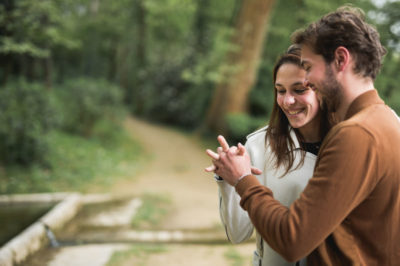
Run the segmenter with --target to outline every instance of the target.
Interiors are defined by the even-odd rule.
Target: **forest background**
[[[134,171],[140,152],[140,145],[130,138],[123,129],[122,123],[127,114],[178,128],[186,132],[197,132],[204,136],[223,133],[233,141],[243,141],[246,134],[267,123],[273,100],[272,69],[275,60],[290,44],[290,36],[293,31],[348,2],[364,10],[368,21],[376,26],[388,51],[380,74],[375,83],[381,96],[396,112],[400,114],[400,91],[397,87],[400,70],[400,1],[369,0],[346,1],[292,0],[278,1],[252,0],[117,0],[1,0],[0,5],[0,193],[35,192],[61,190],[83,190],[93,180],[107,185],[110,181],[107,176]]]

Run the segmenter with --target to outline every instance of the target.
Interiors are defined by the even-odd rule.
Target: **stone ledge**
[[[63,200],[68,196],[72,194],[71,193],[61,192],[59,193],[43,193],[23,194],[1,195],[0,196],[0,206],[3,206],[19,204],[25,204],[46,203],[55,203],[59,202]]]
[[[20,195],[0,196],[0,201],[3,206],[7,204],[18,204],[40,202],[60,202],[55,206],[40,219],[31,225],[4,245],[0,250],[0,266],[10,266],[21,263],[30,255],[34,253],[49,243],[49,240],[46,235],[47,231],[46,227],[50,228],[50,230],[58,230],[70,220],[74,217],[81,207],[80,193],[57,193],[53,194],[38,194]]]
[[[209,231],[201,230],[197,231],[191,230],[192,231],[182,230],[161,230],[157,231],[145,230],[128,230],[113,230],[109,231],[101,230],[95,230],[79,234],[79,236],[72,239],[63,239],[63,242],[72,244],[77,243],[81,244],[122,243],[155,243],[162,244],[160,243],[169,244],[175,243],[186,244],[225,244],[229,243],[225,233],[221,230],[210,229]],[[253,237],[248,241],[254,241]]]

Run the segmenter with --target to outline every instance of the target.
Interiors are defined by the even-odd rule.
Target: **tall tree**
[[[136,25],[136,39],[135,56],[137,59],[135,65],[137,72],[133,82],[132,86],[126,86],[127,94],[127,102],[135,105],[136,110],[138,113],[142,113],[144,108],[144,95],[143,91],[144,89],[142,85],[145,78],[146,71],[147,65],[147,35],[148,27],[146,19],[147,15],[147,11],[143,0],[136,0],[135,3],[135,16],[134,14]]]
[[[225,79],[216,87],[213,99],[207,115],[206,122],[208,127],[220,133],[226,133],[227,129],[227,125],[226,118],[228,113],[239,113],[246,112],[248,95],[255,81],[263,45],[265,38],[269,17],[275,0],[247,0],[242,2],[235,27],[235,32],[232,39],[232,43],[238,48],[228,54],[227,61],[228,65],[233,65],[237,67],[235,71],[228,73]]]
[[[0,2],[0,58],[5,60],[0,60],[0,64],[1,68],[5,69],[2,79],[3,83],[6,83],[9,75],[20,77],[22,76],[29,80],[44,80],[49,87],[51,82],[53,67],[52,62],[53,50],[63,48],[69,49],[76,46],[76,41],[72,39],[66,34],[66,30],[68,23],[64,16],[63,1],[59,0],[49,0],[37,1],[21,0],[17,1],[9,0]]]

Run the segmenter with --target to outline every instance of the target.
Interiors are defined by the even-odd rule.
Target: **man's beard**
[[[333,73],[331,66],[327,65],[324,79],[321,83],[319,88],[318,89],[318,93],[319,93],[321,97],[322,103],[321,107],[326,108],[327,112],[332,114],[333,113],[337,112],[338,109],[340,105],[340,101],[342,97],[342,93],[343,89],[340,83],[338,82]]]

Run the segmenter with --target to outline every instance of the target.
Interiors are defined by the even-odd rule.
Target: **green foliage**
[[[6,164],[15,164],[30,165],[36,162],[45,163],[44,159],[48,149],[47,134],[55,125],[54,109],[52,106],[52,95],[39,84],[29,84],[22,80],[8,85],[0,90],[0,160]]]
[[[378,29],[380,33],[382,39],[385,44],[390,48],[400,53],[400,11],[399,13],[400,7],[400,1],[388,1],[380,8],[373,9],[368,12],[369,17],[378,25]]]
[[[215,1],[163,0],[121,0],[117,1],[75,0],[44,0],[40,1],[20,0],[16,1],[6,1],[0,5],[0,79],[5,82],[13,78],[23,76],[30,80],[44,80],[55,85],[81,76],[105,79],[122,87],[124,91],[124,101],[132,112],[162,122],[194,129],[202,122],[207,112],[216,85],[225,78],[225,73],[235,70],[235,66],[224,64],[227,53],[236,47],[230,46],[231,29],[240,8],[240,0]],[[376,83],[384,98],[389,100],[391,105],[397,108],[396,91],[397,86],[395,78],[400,69],[398,60],[399,46],[399,1],[386,1],[385,5],[377,7],[369,0],[336,0],[328,1],[306,0],[277,1],[269,21],[268,33],[256,83],[249,96],[249,117],[268,117],[273,101],[272,67],[276,59],[290,44],[290,35],[297,29],[344,4],[349,2],[364,9],[369,20],[377,25],[390,54],[385,60],[385,65]],[[76,106],[74,96],[67,96],[59,101],[70,111],[61,112],[65,127],[72,132],[89,135],[99,114],[96,103],[98,97],[93,95],[89,84],[93,81],[85,81],[83,91],[77,90],[77,95],[83,95],[87,115],[79,115]]]
[[[399,115],[400,111],[400,94],[398,88],[398,80],[397,76],[400,71],[400,25],[399,21],[400,17],[400,3],[397,1],[388,1],[380,8],[372,9],[368,14],[370,17],[378,27],[383,43],[388,50],[388,54],[385,56],[383,66],[381,72],[378,76],[375,85],[379,92],[381,97],[385,100],[387,104],[393,108]]]
[[[71,135],[57,130],[49,133],[48,138],[48,144],[50,148],[46,154],[46,160],[49,167],[45,167],[35,164],[28,168],[23,168],[7,165],[0,169],[0,193],[23,193],[44,192],[67,191],[77,191],[84,192],[95,184],[100,189],[106,190],[119,178],[131,177],[139,167],[139,157],[141,150],[139,144],[135,142],[121,126],[122,125],[109,121],[101,121],[102,127],[100,135],[94,130],[92,138],[88,139],[77,135]],[[111,132],[112,136],[103,141],[104,131]],[[107,131],[103,127],[108,127]]]
[[[52,47],[61,46],[72,48],[77,47],[78,43],[74,40],[66,36],[67,22],[62,14],[62,5],[61,1],[46,0],[40,1],[21,0],[17,1],[11,1],[0,6],[0,28],[5,30],[0,38],[0,53],[7,54],[26,54],[35,57],[43,58],[49,56]]]
[[[245,261],[243,256],[235,249],[231,247],[224,253],[224,256],[230,261],[230,265],[235,266],[241,266],[245,265]]]
[[[248,134],[252,132],[266,124],[265,119],[252,117],[247,114],[243,113],[230,113],[227,117],[228,131],[229,135],[229,139],[235,142],[239,141],[240,142],[244,143],[246,139],[245,138]]]
[[[147,69],[146,84],[139,90],[143,91],[141,97],[147,100],[145,103],[139,102],[140,108],[134,108],[135,111],[142,110],[138,113],[155,120],[186,127],[187,128],[196,128],[203,119],[208,108],[213,91],[217,83],[223,81],[226,77],[228,72],[235,71],[235,66],[227,65],[224,60],[229,52],[237,48],[230,43],[233,32],[231,28],[224,26],[220,26],[214,33],[214,40],[209,42],[210,48],[208,52],[204,54],[190,54],[188,58],[183,60],[163,58],[170,63],[155,64]],[[164,113],[159,111],[164,109]]]
[[[202,57],[197,59],[197,63],[185,69],[182,74],[182,78],[187,81],[193,83],[191,84],[198,85],[208,83],[216,83],[224,81],[226,78],[224,74],[235,70],[234,66],[228,65],[223,62],[228,53],[237,49],[231,42],[234,31],[231,27],[221,27],[216,34],[211,47],[210,51]]]
[[[12,39],[13,38],[6,37],[2,37],[1,42],[2,40],[0,47],[0,53],[5,54],[27,54],[31,56],[43,58],[48,57],[49,53],[49,51],[45,49],[42,49],[29,42],[19,43]]]
[[[91,136],[95,125],[104,118],[117,119],[122,107],[122,92],[119,87],[104,80],[96,80],[85,78],[81,78],[79,79],[69,80],[62,86],[57,91],[62,114],[62,127],[69,132],[79,134],[83,136]]]
[[[121,251],[114,252],[112,256],[106,265],[109,266],[121,266],[125,265],[128,260],[131,265],[133,260],[134,265],[142,266],[147,265],[147,260],[149,255],[154,254],[160,253],[168,251],[166,246],[158,244],[136,244],[132,245],[130,249]]]

